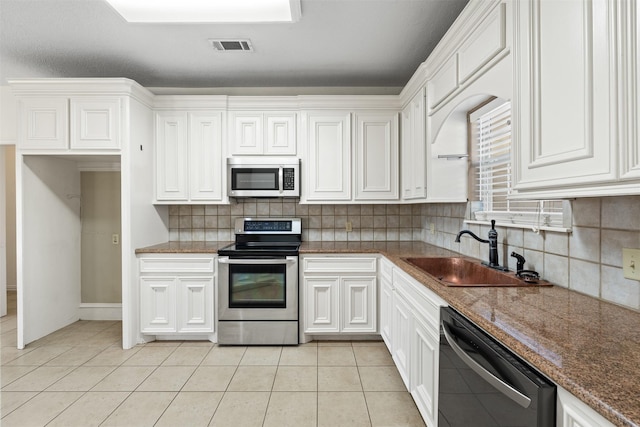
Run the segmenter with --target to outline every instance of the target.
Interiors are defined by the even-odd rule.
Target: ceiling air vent
[[[217,51],[243,51],[252,52],[253,48],[249,39],[231,40],[223,39],[211,39],[209,40],[213,47]]]

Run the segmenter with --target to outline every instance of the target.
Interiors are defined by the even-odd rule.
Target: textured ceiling
[[[0,0],[0,77],[3,85],[7,78],[26,77],[128,77],[148,87],[299,87],[310,86],[401,87],[406,83],[420,63],[424,61],[466,4],[468,0],[301,0],[302,16],[300,22],[288,24],[129,24],[103,0]],[[250,38],[256,52],[215,52],[208,42],[209,38]]]

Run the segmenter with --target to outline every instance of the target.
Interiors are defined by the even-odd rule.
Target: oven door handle
[[[285,169],[281,166],[280,168],[279,166],[279,192],[282,193],[284,192],[284,182],[283,173],[284,175],[283,169]]]
[[[448,327],[444,321],[442,324],[442,330],[445,338],[453,350],[460,358],[464,363],[486,381],[509,398],[524,408],[528,408],[531,403],[531,399],[500,379],[495,376],[470,357],[455,341],[453,337],[449,334]]]
[[[277,258],[269,259],[231,259],[227,257],[219,257],[218,262],[223,264],[227,264],[262,265],[287,264],[296,262],[296,257]]]

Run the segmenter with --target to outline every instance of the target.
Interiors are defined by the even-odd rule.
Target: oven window
[[[286,264],[277,264],[275,265],[230,265],[229,274],[229,308],[286,308]]]
[[[232,168],[232,190],[278,190],[279,168]]]

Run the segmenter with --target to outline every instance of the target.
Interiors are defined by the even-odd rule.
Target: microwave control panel
[[[283,168],[283,190],[295,190],[295,172],[294,168]]]

